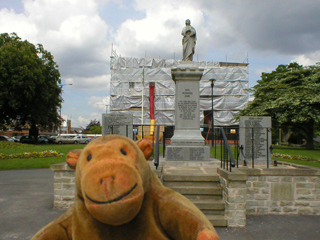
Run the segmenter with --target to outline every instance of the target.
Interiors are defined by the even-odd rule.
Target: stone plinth
[[[171,146],[168,146],[166,150],[166,155],[167,161],[208,161],[210,158],[210,148],[205,146],[203,136],[201,135],[200,124],[200,105],[199,82],[202,76],[204,69],[198,67],[192,64],[192,62],[183,62],[183,63],[171,69],[172,78],[176,85],[175,94],[175,129],[173,137],[171,139]]]
[[[108,113],[102,115],[102,135],[115,134],[122,135],[132,139],[133,137],[133,114],[123,113]]]

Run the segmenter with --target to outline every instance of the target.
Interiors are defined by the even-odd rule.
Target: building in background
[[[151,83],[155,85],[154,107],[155,111],[155,117],[157,125],[168,126],[174,126],[175,89],[175,85],[171,75],[171,68],[176,66],[181,63],[181,60],[166,59],[132,58],[120,57],[115,54],[111,55],[110,107],[111,112],[124,113],[132,113],[133,117],[134,125],[150,125],[150,120],[149,85]],[[246,90],[249,88],[248,79],[248,63],[210,62],[198,62],[194,61],[194,65],[204,68],[203,76],[200,82],[200,115],[201,125],[210,125],[212,110],[212,103],[211,84],[210,79],[215,79],[213,91],[214,113],[214,126],[226,126],[237,125],[238,123],[234,121],[234,116],[245,107],[249,100],[249,96]]]

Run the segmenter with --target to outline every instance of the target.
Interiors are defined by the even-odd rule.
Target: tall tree
[[[301,131],[306,141],[306,149],[314,149],[313,141],[315,125],[320,122],[320,66],[312,66],[304,67],[296,63],[291,63],[287,65],[279,65],[276,70],[269,73],[262,73],[261,80],[258,81],[258,84],[253,87],[254,100],[248,104],[247,108],[241,111],[239,115],[243,116],[247,115],[256,116],[271,116],[273,120],[273,127],[289,128],[292,130]]]
[[[95,119],[93,120],[90,121],[90,122],[86,127],[83,132],[83,133],[90,134],[90,133],[93,134],[101,134],[102,130],[102,125],[101,127],[100,121],[99,121]]]
[[[52,55],[39,44],[36,46],[27,41],[23,41],[14,33],[10,34],[6,33],[1,33],[0,38],[0,126],[6,124],[14,124],[16,128],[27,123],[30,125],[30,135],[33,135],[37,139],[39,125],[44,126],[50,126],[54,124],[60,124],[60,120],[58,112],[58,108],[61,104],[60,94],[62,89],[58,86],[61,82],[60,75],[57,64],[55,63]]]

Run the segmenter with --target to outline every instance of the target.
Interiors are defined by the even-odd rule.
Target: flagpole
[[[142,80],[142,105],[141,118],[142,134],[142,139],[143,137],[143,132],[144,116],[144,67],[143,65]]]

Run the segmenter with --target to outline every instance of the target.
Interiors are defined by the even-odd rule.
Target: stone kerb
[[[247,174],[237,169],[234,169],[233,172],[229,172],[223,169],[218,168],[217,172],[220,176],[220,183],[223,190],[223,198],[226,202],[225,211],[225,215],[227,219],[227,227],[246,227],[246,195],[247,193],[246,182],[248,178]]]
[[[70,208],[74,201],[75,189],[75,171],[69,167],[66,163],[63,163],[59,164],[51,165],[50,168],[51,171],[54,171],[54,208]]]
[[[250,169],[241,169],[248,175],[247,186],[247,193],[246,197],[247,207],[246,207],[248,215],[266,214],[286,214],[309,215],[320,215],[320,170],[313,168],[278,167],[277,169],[270,168]]]

